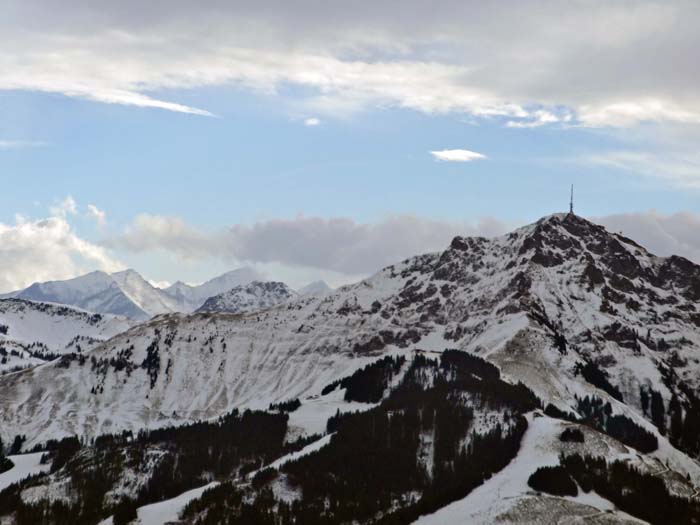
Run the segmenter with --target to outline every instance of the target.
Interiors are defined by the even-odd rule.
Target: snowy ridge
[[[661,372],[670,368],[691,388],[696,388],[700,379],[697,351],[700,341],[694,304],[700,296],[700,268],[681,258],[657,258],[631,241],[573,215],[554,215],[495,239],[457,237],[444,252],[418,256],[385,269],[370,278],[322,297],[302,297],[261,312],[231,314],[161,315],[98,346],[85,361],[69,355],[52,364],[0,379],[3,395],[0,413],[0,431],[6,441],[12,432],[28,434],[28,444],[75,433],[88,436],[121,430],[160,426],[214,417],[236,408],[266,408],[269,404],[299,397],[303,402],[318,395],[323,387],[383,355],[456,348],[478,354],[497,364],[507,378],[527,384],[544,402],[575,412],[577,399],[592,394],[611,402],[615,413],[624,414],[660,437],[659,457],[696,481],[700,476],[699,467],[660,436],[640,406],[639,389],[647,386],[660,393],[665,403],[683,392],[668,387]],[[624,399],[624,404],[584,379],[576,369],[591,361],[603,369]]]
[[[281,282],[268,282],[254,281],[246,285],[237,286],[221,294],[208,298],[201,307],[196,310],[197,313],[214,312],[242,313],[263,310],[287,302],[296,297],[297,293],[292,290],[285,284]]]
[[[18,299],[0,299],[0,372],[41,364],[57,355],[78,352],[87,352],[105,340],[130,328],[136,323],[124,317],[104,314],[95,314],[78,309],[56,304],[35,302]]]
[[[180,311],[185,312],[192,312],[203,305],[208,298],[221,294],[231,289],[248,284],[254,281],[258,281],[262,280],[261,275],[252,268],[244,267],[223,274],[204,283],[196,286],[192,286],[179,281],[164,290],[164,292],[177,301],[180,305]]]
[[[23,290],[1,295],[0,298],[12,297],[35,301],[56,303],[72,306],[96,313],[119,315],[142,321],[161,314],[177,312],[189,313],[201,306],[207,298],[260,278],[259,274],[250,268],[243,268],[223,274],[198,286],[192,286],[179,282],[163,290],[152,285],[137,272],[130,269],[110,274],[97,271],[69,280],[35,283]]]

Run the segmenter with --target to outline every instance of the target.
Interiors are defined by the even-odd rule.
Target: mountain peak
[[[223,312],[232,313],[244,313],[262,310],[289,301],[298,295],[283,282],[269,281],[254,281],[248,284],[237,286],[221,294],[208,298],[201,307],[197,309],[197,313]]]

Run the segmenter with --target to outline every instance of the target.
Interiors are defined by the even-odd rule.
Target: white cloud
[[[59,217],[64,217],[64,218],[68,215],[75,215],[77,212],[77,206],[75,201],[72,196],[68,195],[64,200],[58,202],[49,208],[50,213],[54,216]]]
[[[23,288],[36,281],[54,280],[71,278],[95,269],[99,269],[112,272],[123,269],[122,265],[117,261],[103,248],[78,237],[72,230],[64,215],[60,215],[40,220],[32,221],[17,216],[15,224],[0,224],[0,259],[2,263],[2,272],[0,272],[0,291],[7,292]]]
[[[430,152],[436,160],[452,162],[470,162],[475,160],[486,159],[485,155],[465,149],[453,149],[451,150],[446,150],[432,151]]]
[[[320,119],[313,117],[312,118],[308,118],[304,120],[304,125],[312,127],[320,125],[321,123]]]
[[[511,120],[506,123],[506,127],[517,128],[532,128],[539,127],[550,124],[571,122],[573,118],[570,111],[564,111],[563,114],[559,115],[547,110],[534,110],[522,120]]]
[[[106,223],[106,212],[99,209],[96,205],[92,204],[88,204],[87,207],[88,212],[88,216],[89,216],[97,222],[98,226],[104,226]]]

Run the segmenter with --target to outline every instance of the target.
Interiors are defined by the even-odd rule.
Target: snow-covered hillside
[[[87,364],[66,356],[61,363],[2,380],[1,386],[8,393],[1,416],[3,430],[12,427],[38,441],[75,431],[89,435],[125,428],[136,428],[216,416],[234,407],[259,406],[295,397],[313,395],[328,382],[363,365],[377,355],[421,349],[438,351],[452,347],[483,355],[499,365],[507,376],[527,383],[543,401],[573,411],[576,399],[590,393],[611,397],[584,378],[580,368],[591,361],[605,372],[626,401],[619,409],[641,412],[640,386],[659,392],[667,405],[672,395],[661,375],[669,366],[694,389],[699,379],[696,351],[700,342],[694,305],[699,268],[682,258],[656,258],[634,243],[575,216],[555,215],[496,239],[456,237],[445,252],[418,256],[388,268],[357,284],[345,286],[326,296],[301,298],[257,314],[162,315],[117,337],[93,351]]]
[[[59,355],[78,352],[87,352],[102,342],[133,326],[134,322],[124,317],[105,314],[95,314],[74,308],[56,304],[35,302],[18,299],[0,299],[0,372],[14,370],[43,363]]]
[[[238,408],[263,409],[298,398],[301,408],[288,419],[295,436],[322,431],[339,406],[330,401],[328,387],[382,357],[440,356],[450,348],[474,354],[498,366],[503,380],[526,385],[547,410],[525,435],[522,454],[539,454],[530,462],[518,454],[514,468],[543,466],[559,456],[550,450],[535,452],[534,441],[554,442],[567,421],[583,422],[586,428],[617,435],[612,441],[586,434],[586,443],[599,443],[594,452],[612,461],[660,467],[649,472],[656,476],[672,476],[663,482],[685,498],[693,495],[700,478],[700,467],[690,456],[700,456],[700,404],[694,394],[700,386],[700,314],[695,307],[700,296],[700,267],[680,257],[659,258],[632,241],[574,215],[556,214],[494,239],[456,237],[444,252],[417,256],[384,269],[368,279],[321,296],[304,296],[255,312],[160,315],[108,340],[85,355],[71,354],[44,366],[0,378],[0,435],[7,443],[17,434],[27,435],[26,446],[69,435],[91,436],[215,418]],[[522,472],[513,483],[495,476],[488,486],[514,500],[493,510],[509,520],[515,511],[535,509],[538,517],[558,508],[562,516],[572,509],[581,517],[608,510],[610,504],[594,495],[567,503],[557,498],[529,499]],[[503,428],[510,420],[503,413],[477,412],[472,417],[486,429]],[[486,523],[495,514],[468,499],[464,501],[474,518]],[[616,440],[644,441],[633,454]],[[434,437],[421,436],[421,446],[429,457]],[[612,522],[632,519],[621,512],[611,517]],[[620,428],[606,429],[608,418]],[[313,407],[331,407],[321,414]],[[497,505],[492,498],[483,505]]]
[[[243,313],[259,311],[287,302],[298,295],[284,283],[272,281],[265,282],[254,281],[246,285],[237,286],[221,294],[208,298],[201,307],[197,309],[197,313],[214,312]]]

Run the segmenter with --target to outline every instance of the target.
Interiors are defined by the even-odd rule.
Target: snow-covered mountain
[[[185,312],[191,312],[202,306],[208,298],[221,294],[233,288],[262,280],[262,276],[252,268],[244,267],[225,273],[202,284],[194,286],[178,281],[163,291],[176,300],[180,305],[180,311]]]
[[[313,393],[335,377],[351,371],[383,353],[459,348],[490,358],[510,377],[526,382],[546,402],[571,411],[577,406],[574,396],[599,391],[574,370],[593,360],[610,378],[629,406],[641,412],[640,387],[658,390],[667,404],[673,393],[666,385],[662,370],[670,368],[693,389],[700,385],[695,354],[700,343],[695,304],[700,268],[680,257],[657,258],[631,241],[575,216],[554,215],[504,236],[492,239],[456,237],[445,252],[418,256],[387,268],[360,283],[342,287],[326,297],[304,297],[252,315],[185,316],[178,314],[160,316],[118,336],[92,353],[96,360],[120,359],[133,369],[125,378],[123,370],[107,367],[99,374],[64,357],[66,368],[29,371],[20,379],[4,379],[0,386],[14,393],[17,405],[3,413],[6,423],[25,429],[39,441],[60,428],[75,428],[72,414],[91,414],[81,418],[81,432],[92,434],[110,430],[103,420],[107,413],[112,428],[132,428],[214,416],[233,407],[256,406]],[[68,416],[46,421],[20,402],[27,396],[41,396]],[[105,390],[99,397],[88,394],[93,385]],[[142,366],[150,355],[155,366]]]
[[[322,280],[318,280],[310,283],[304,286],[298,290],[299,296],[321,296],[326,295],[332,292],[333,290],[326,282]]]
[[[237,286],[249,283],[261,277],[251,268],[242,268],[224,274],[197,286],[192,286],[179,282],[165,289],[155,287],[135,271],[131,269],[110,274],[98,270],[70,280],[35,283],[25,289],[0,296],[6,298],[11,297],[42,302],[48,302],[72,306],[97,313],[120,315],[136,320],[146,320],[156,315],[175,312],[191,312],[203,304],[209,297],[220,294]]]
[[[237,286],[221,294],[208,298],[201,307],[196,310],[197,313],[214,312],[243,313],[260,311],[289,301],[299,295],[284,283],[272,281],[254,281],[246,285]]]
[[[156,314],[176,311],[176,303],[166,294],[154,287],[132,269],[112,274],[96,271],[70,280],[35,283],[25,289],[5,295],[5,297],[12,297],[34,301],[55,303],[73,306],[96,313],[122,315],[135,320],[145,320]]]
[[[0,299],[0,373],[41,364],[60,355],[68,353],[85,353],[104,341],[133,326],[134,322],[124,317],[105,314],[95,314],[63,305],[36,302],[19,299]]]
[[[265,409],[298,399],[301,406],[289,414],[287,437],[308,436],[336,428],[318,452],[310,452],[308,468],[327,468],[329,457],[316,455],[334,449],[355,426],[331,425],[332,415],[358,408],[346,393],[353,383],[342,380],[384,357],[404,358],[410,367],[399,364],[372,377],[386,381],[377,399],[388,398],[389,405],[364,404],[364,410],[386,410],[391,418],[406,408],[406,398],[433,387],[438,376],[460,395],[450,393],[475,417],[470,432],[517,430],[509,416],[527,410],[528,427],[508,476],[495,475],[462,501],[463,507],[446,507],[424,523],[450,523],[457,516],[474,523],[511,522],[535,523],[544,516],[587,516],[613,509],[609,519],[616,524],[635,520],[612,506],[627,489],[604,496],[594,493],[574,499],[535,496],[524,482],[536,467],[558,464],[560,453],[596,454],[608,461],[619,461],[660,478],[672,493],[691,500],[700,481],[700,466],[690,457],[700,457],[700,403],[695,394],[700,386],[700,267],[681,257],[658,258],[633,241],[574,215],[556,214],[497,238],[456,237],[443,252],[416,256],[324,296],[303,296],[256,313],[164,314],[112,338],[90,352],[86,360],[74,354],[35,369],[0,378],[0,435],[5,442],[20,433],[27,435],[27,446],[74,433],[87,436],[216,418],[235,409]],[[471,403],[468,391],[494,372],[484,365],[467,373],[442,360],[446,349],[457,349],[497,366],[501,379],[512,386],[521,381],[547,410],[517,409],[517,395],[509,412]],[[432,479],[438,436],[432,431],[421,436],[417,455],[425,467],[424,479]],[[568,427],[583,428],[585,445],[567,445],[559,436]],[[391,505],[408,505],[417,494],[408,490]],[[274,485],[275,495],[293,493],[293,485]],[[284,474],[299,484],[303,469]],[[408,386],[399,387],[406,370],[411,370]],[[580,476],[583,468],[577,464],[570,471]],[[500,382],[495,392],[508,390]]]

